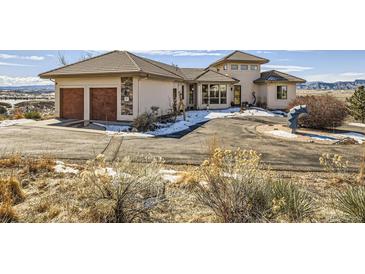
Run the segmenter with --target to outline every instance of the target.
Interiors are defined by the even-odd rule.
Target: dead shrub
[[[218,218],[219,222],[237,222],[241,223],[264,222],[273,222],[279,221],[296,222],[303,221],[311,217],[314,209],[311,197],[290,183],[275,182],[271,172],[262,170],[261,157],[257,152],[239,149],[235,151],[220,149],[215,149],[215,152],[212,157],[204,162],[198,171],[200,175],[199,182],[193,190],[198,202],[212,210]]]
[[[23,119],[24,117],[24,113],[23,111],[19,109],[15,109],[12,115],[13,119]]]
[[[0,159],[0,167],[3,168],[16,168],[20,167],[23,163],[23,160],[20,154],[16,153],[14,154],[12,154],[4,156],[4,158]]]
[[[17,204],[25,200],[25,195],[22,190],[19,181],[14,177],[10,177],[5,179],[4,178],[0,178],[0,203],[4,203]]]
[[[142,167],[133,165],[129,158],[125,158],[115,163],[112,168],[105,167],[105,159],[103,155],[99,155],[94,161],[89,161],[86,169],[81,175],[84,183],[91,186],[89,195],[93,205],[97,205],[90,209],[90,215],[94,222],[115,222],[120,223],[143,222],[151,222],[155,221],[153,213],[165,199],[165,183],[159,171],[162,167],[162,163],[161,159],[153,158],[146,159],[146,164]]]
[[[132,125],[137,131],[141,132],[145,132],[154,130],[156,127],[155,123],[157,122],[156,117],[153,113],[149,113],[145,112],[146,113],[143,113],[134,119]]]
[[[206,141],[206,145],[208,156],[209,158],[213,157],[214,154],[217,148],[218,150],[221,146],[222,148],[222,140],[221,140],[215,135],[211,137]]]
[[[216,149],[212,157],[203,163],[200,169],[200,183],[197,184],[194,193],[198,202],[212,210],[218,218],[220,222],[265,222],[268,218],[270,211],[270,202],[267,198],[265,185],[266,177],[258,169],[260,162],[260,155],[253,151],[243,151],[239,150],[235,151]]]
[[[7,203],[0,203],[0,223],[11,223],[16,222],[18,221],[18,217],[11,204]]]
[[[48,155],[44,155],[39,158],[28,158],[26,161],[26,163],[25,170],[30,173],[49,172],[53,172],[56,164],[54,158]]]
[[[331,128],[340,126],[343,122],[347,115],[347,111],[346,104],[340,101],[334,97],[330,95],[323,96],[306,96],[298,97],[290,103],[288,107],[289,109],[295,106],[300,105],[307,105],[308,109],[308,115],[299,118],[299,124],[301,127],[318,129]]]

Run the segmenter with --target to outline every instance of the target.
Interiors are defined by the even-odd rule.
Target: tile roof
[[[277,82],[284,82],[303,83],[307,81],[303,79],[298,77],[274,70],[271,70],[269,71],[262,72],[260,78],[257,79],[253,82],[256,83]]]
[[[56,69],[38,75],[42,78],[50,78],[60,76],[83,75],[108,74],[129,73],[143,73],[183,80],[183,77],[177,73],[173,73],[171,67],[169,70],[165,67],[160,66],[151,60],[137,56],[126,51],[114,51],[78,62]]]
[[[38,75],[42,78],[52,78],[65,76],[109,74],[136,73],[142,73],[171,78],[178,80],[199,81],[232,82],[236,82],[236,80],[220,73],[211,70],[207,70],[200,68],[180,68],[176,66],[170,65],[136,55],[126,51],[114,51],[101,55],[56,69]]]
[[[210,70],[205,70],[203,73],[194,79],[195,81],[204,82],[230,82],[234,83],[235,82],[239,82],[239,80],[233,78],[225,75],[216,71]]]
[[[240,62],[249,62],[263,64],[267,63],[270,61],[267,59],[263,58],[250,54],[240,51],[233,51],[233,52],[226,56],[218,60],[210,65],[210,67],[213,66],[217,65],[226,61],[228,61],[235,62],[233,61]]]

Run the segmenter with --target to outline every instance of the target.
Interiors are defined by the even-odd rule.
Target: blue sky
[[[288,73],[304,78],[309,81],[326,81],[330,82],[360,79],[365,79],[365,51],[283,51],[261,50],[243,50],[243,51],[269,59],[270,63],[264,65],[262,70],[276,69]],[[13,51],[9,51],[0,50],[0,86],[11,85],[27,85],[46,84],[51,83],[46,80],[42,80],[37,77],[39,73],[47,71],[60,66],[58,59],[58,55],[59,51],[46,51],[48,50],[32,51],[21,50]],[[164,50],[158,51],[155,50],[151,51],[131,51],[139,55],[170,64],[172,63],[181,67],[205,67],[214,61],[232,52],[228,50],[219,51],[187,50]],[[73,51],[60,51],[66,58],[69,63],[77,61],[84,56],[94,56],[105,52],[103,51],[84,51],[77,50]]]

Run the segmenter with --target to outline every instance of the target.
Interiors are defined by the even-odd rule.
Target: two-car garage
[[[117,121],[117,88],[101,88],[90,88],[89,99],[90,97],[89,105],[85,106],[90,110],[90,120]],[[84,104],[85,91],[84,88],[60,88],[60,117],[66,119],[89,120],[84,117],[85,102]]]

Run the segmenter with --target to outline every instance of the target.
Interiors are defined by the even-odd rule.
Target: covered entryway
[[[72,119],[83,120],[84,118],[84,89],[82,88],[61,88],[60,91],[60,117],[66,119]]]
[[[91,120],[112,121],[117,121],[117,88],[90,88],[90,105]]]

